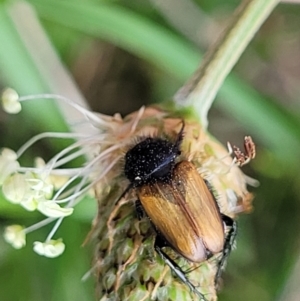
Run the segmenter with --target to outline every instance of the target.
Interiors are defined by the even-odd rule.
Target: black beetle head
[[[156,138],[147,138],[137,144],[126,153],[124,172],[126,176],[131,183],[132,187],[137,187],[144,184],[151,183],[159,180],[162,181],[168,181],[171,177],[172,171],[175,165],[175,160],[180,154],[180,147],[183,137],[184,122],[182,127],[174,144],[166,139]]]

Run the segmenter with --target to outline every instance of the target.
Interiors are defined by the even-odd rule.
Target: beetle
[[[182,126],[175,141],[156,137],[148,137],[136,144],[126,152],[125,158],[124,173],[130,183],[119,199],[119,200],[131,189],[135,189],[137,194],[136,209],[140,218],[144,214],[148,217],[156,232],[154,247],[156,251],[176,275],[202,300],[206,300],[203,294],[199,292],[179,266],[162,250],[166,245],[188,260],[195,263],[201,263],[215,254],[223,253],[219,261],[215,278],[216,285],[234,243],[237,229],[235,221],[221,213],[209,183],[203,179],[192,162],[185,160],[180,160],[181,146],[184,136],[184,120]],[[230,229],[225,236],[225,226]]]

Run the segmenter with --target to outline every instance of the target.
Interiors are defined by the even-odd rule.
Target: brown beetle
[[[137,193],[142,206],[148,216],[158,231],[176,251],[187,259],[193,262],[201,262],[207,259],[208,253],[215,254],[220,252],[224,246],[224,233],[223,222],[217,205],[205,182],[202,178],[193,164],[187,161],[183,161],[175,165],[170,182],[165,182],[159,181],[153,184],[145,184],[137,189]]]
[[[200,293],[190,281],[182,270],[167,254],[162,251],[163,247],[168,246],[187,259],[192,262],[200,263],[217,253],[222,252],[222,256],[218,264],[218,268],[215,279],[216,285],[236,237],[236,223],[229,217],[222,215],[208,183],[201,177],[193,163],[186,160],[177,163],[178,158],[181,153],[180,148],[183,139],[184,122],[175,142],[166,139],[147,137],[126,152],[124,172],[130,183],[120,198],[124,196],[130,189],[135,189],[139,199],[136,203],[137,211],[140,216],[145,213],[150,220],[156,231],[155,249],[172,270],[191,290],[199,296],[202,301],[207,299]],[[230,230],[225,237],[224,223]]]

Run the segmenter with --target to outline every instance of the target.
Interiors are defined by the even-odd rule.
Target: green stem
[[[233,67],[261,25],[270,14],[280,0],[244,0],[237,9],[230,23],[221,36],[208,52],[200,67],[179,91],[175,94],[175,100],[178,106],[183,107],[191,106],[195,114],[200,117],[202,124],[206,127],[208,123],[207,118],[208,112],[217,93],[226,77]]]

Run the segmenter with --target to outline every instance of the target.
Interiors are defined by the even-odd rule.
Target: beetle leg
[[[157,236],[156,240],[155,241],[154,247],[156,251],[160,256],[163,260],[183,283],[188,286],[191,291],[199,296],[200,300],[204,301],[208,301],[207,300],[204,295],[199,292],[196,288],[189,280],[186,276],[186,275],[182,270],[177,264],[177,263],[172,260],[166,253],[162,251],[161,247],[162,247],[160,243],[163,243],[162,239]]]
[[[231,227],[226,237],[223,250],[222,252],[222,256],[218,264],[217,273],[216,271],[215,280],[215,284],[216,288],[218,286],[218,282],[225,267],[228,258],[231,252],[236,238],[237,232],[237,223],[231,218],[227,216],[222,214],[222,219],[227,227]]]
[[[135,203],[135,207],[136,213],[138,220],[141,220],[144,216],[145,218],[145,213],[144,211],[141,203],[140,200],[136,200]]]

